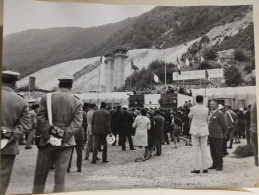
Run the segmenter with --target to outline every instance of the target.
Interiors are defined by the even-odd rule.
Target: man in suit
[[[208,169],[215,169],[219,171],[223,170],[223,141],[225,134],[227,130],[227,125],[225,116],[223,112],[218,109],[218,103],[214,100],[213,99],[210,103],[210,108],[211,110],[209,114],[209,126],[208,124],[209,132],[209,136],[210,148],[211,156],[213,161],[213,165]]]
[[[81,129],[82,123],[82,102],[74,96],[71,93],[73,82],[73,77],[68,75],[63,77],[59,79],[59,89],[55,92],[51,94],[51,105],[53,126],[51,126],[48,115],[47,100],[47,95],[42,96],[39,108],[37,115],[37,121],[38,129],[41,134],[35,172],[33,189],[33,193],[44,193],[45,184],[52,160],[54,162],[55,168],[55,183],[54,187],[53,192],[65,192],[65,177],[73,146],[76,146],[74,135]],[[55,128],[57,133],[55,135]]]
[[[92,123],[92,118],[95,111],[96,109],[97,111],[97,106],[95,104],[91,104],[90,106],[90,110],[87,113],[87,132],[86,130],[87,140],[85,154],[85,160],[88,160],[91,148],[92,150],[93,148],[93,140]]]
[[[259,159],[258,152],[258,138],[257,134],[258,136],[257,121],[257,107],[256,102],[255,102],[252,107],[251,110],[251,121],[250,119],[251,123],[250,129],[251,139],[251,144],[253,148],[255,161],[254,161],[256,166],[258,166],[258,157]]]
[[[126,136],[129,142],[129,144],[130,150],[134,150],[131,133],[132,129],[132,125],[134,121],[133,119],[133,115],[127,111],[128,107],[129,106],[125,105],[122,108],[122,112],[119,114],[117,124],[117,128],[119,132],[120,142],[121,147],[122,145],[122,150],[124,151],[126,150],[126,146],[125,144],[126,140]]]
[[[233,140],[235,135],[236,135],[236,127],[237,119],[236,115],[232,110],[230,105],[225,105],[225,113],[227,124],[227,135],[229,136],[230,140],[230,144],[228,148],[231,149],[232,149]],[[239,142],[240,144],[240,141]]]
[[[164,125],[164,118],[160,115],[160,111],[159,110],[155,110],[155,116],[153,117],[154,123],[153,133],[154,135],[155,140],[156,152],[155,156],[160,156],[162,152],[162,142],[164,135],[163,131]]]
[[[14,92],[13,90],[15,87],[16,82],[20,74],[16,72],[10,71],[2,71],[2,101],[1,132],[1,181],[2,179],[1,188],[1,194],[4,195],[8,187],[11,176],[12,170],[15,160],[16,155],[19,154],[18,145],[18,140],[23,138],[23,133],[31,129],[31,122],[28,104],[26,100]],[[8,144],[3,147],[4,142]]]
[[[93,142],[93,153],[92,162],[90,163],[96,164],[97,156],[97,151],[100,144],[100,142],[103,146],[102,158],[102,162],[105,163],[110,162],[108,161],[107,160],[107,145],[106,136],[111,133],[110,126],[110,117],[109,112],[106,111],[106,103],[102,101],[100,110],[95,111],[93,115],[92,122]]]
[[[74,135],[75,139],[76,145],[72,150],[71,156],[68,167],[67,172],[70,172],[70,170],[72,162],[74,148],[76,149],[77,159],[77,172],[81,172],[82,162],[82,156],[84,144],[84,134],[86,127],[87,129],[87,123],[86,114],[83,110],[82,113],[83,119],[82,128]]]

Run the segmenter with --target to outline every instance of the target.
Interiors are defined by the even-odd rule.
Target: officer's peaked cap
[[[15,80],[18,80],[18,78],[20,75],[20,73],[14,71],[8,70],[4,71],[2,71],[2,78],[7,78]]]

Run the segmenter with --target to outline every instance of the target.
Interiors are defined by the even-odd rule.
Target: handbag
[[[7,145],[13,134],[13,130],[6,127],[1,127],[1,149],[2,149]]]
[[[47,93],[47,108],[48,120],[51,128],[50,128],[49,132],[50,136],[49,143],[53,146],[61,146],[62,139],[64,135],[65,131],[64,130],[53,125],[52,116],[51,98],[52,93]]]

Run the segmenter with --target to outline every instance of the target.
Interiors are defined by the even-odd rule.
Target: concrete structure
[[[104,91],[108,92],[117,91],[117,89],[118,89],[124,85],[125,79],[125,59],[128,58],[127,52],[129,51],[126,48],[120,47],[113,50],[113,54],[109,54],[105,55],[107,62],[105,70],[106,74],[105,75],[106,79],[105,77],[106,84],[105,82],[106,90]]]

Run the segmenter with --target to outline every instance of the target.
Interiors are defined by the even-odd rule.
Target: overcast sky
[[[155,6],[130,6],[108,5],[104,5],[81,3],[61,3],[45,2],[33,0],[4,0],[4,35],[29,29],[41,29],[55,27],[86,27],[97,26],[105,24],[112,23],[120,21],[129,17],[133,17],[138,16],[145,12],[150,10]]]

